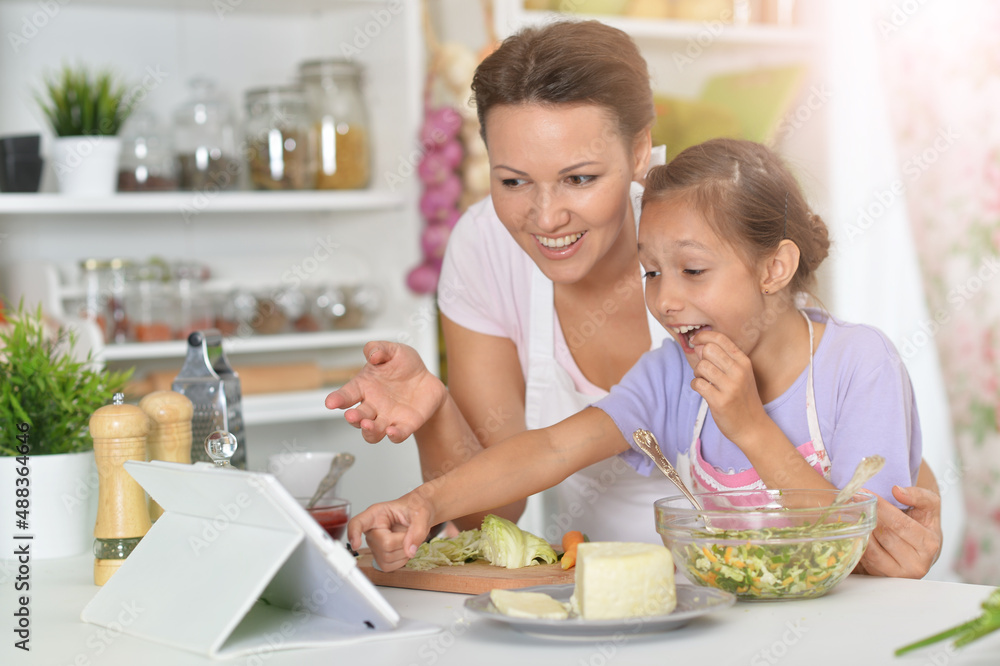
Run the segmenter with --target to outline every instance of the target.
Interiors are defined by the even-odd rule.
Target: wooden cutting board
[[[480,594],[495,589],[510,589],[541,585],[574,584],[575,568],[563,570],[558,562],[546,565],[537,565],[516,569],[509,569],[493,566],[482,560],[462,565],[439,567],[425,571],[416,571],[403,568],[388,573],[373,569],[371,551],[362,549],[358,558],[359,569],[375,584],[383,586],[467,594]]]

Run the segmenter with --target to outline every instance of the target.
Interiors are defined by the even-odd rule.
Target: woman
[[[443,267],[438,296],[448,357],[449,389],[427,372],[412,349],[389,343],[369,343],[364,350],[368,363],[359,375],[326,399],[329,408],[355,407],[344,415],[370,442],[416,435],[425,479],[435,478],[489,446],[521,431],[553,425],[605,395],[643,353],[662,344],[667,333],[646,313],[636,235],[640,185],[650,164],[653,103],[646,63],[629,37],[617,29],[590,21],[554,24],[521,32],[510,38],[479,66],[472,86],[491,167],[491,197],[471,207],[453,231]],[[653,500],[666,494],[663,478],[641,476],[618,457],[578,472],[557,487],[558,509],[545,517],[547,538],[554,541],[563,530],[579,529],[595,540],[656,540],[651,508]],[[880,526],[862,563],[870,573],[917,577],[924,575],[940,551],[940,502],[931,472],[923,465],[918,487],[893,492],[897,500],[914,507],[911,518],[886,501],[880,502]],[[492,511],[515,520],[524,512],[525,500]],[[479,525],[482,513],[455,522],[463,529]]]

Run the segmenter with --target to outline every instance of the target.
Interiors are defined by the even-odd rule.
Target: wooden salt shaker
[[[122,467],[126,460],[146,461],[146,437],[150,428],[150,422],[144,411],[137,406],[123,404],[123,394],[117,393],[114,397],[114,404],[102,407],[95,411],[89,422],[99,479],[98,513],[94,531],[95,541],[94,581],[96,585],[103,585],[121,565],[151,526],[144,490]]]
[[[177,391],[161,390],[147,394],[139,403],[139,408],[149,417],[151,429],[147,437],[147,456],[149,460],[157,460],[187,464],[191,464],[192,427],[193,405],[190,399]],[[153,499],[149,497],[149,517],[154,523],[164,511]]]

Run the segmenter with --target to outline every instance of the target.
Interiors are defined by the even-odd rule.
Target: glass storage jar
[[[344,60],[329,59],[303,62],[299,68],[299,78],[305,88],[316,135],[318,164],[316,189],[354,189],[367,187],[370,179],[370,124],[367,110],[361,91],[361,71],[358,65]]]
[[[126,314],[125,295],[126,273],[131,267],[131,262],[120,258],[106,259],[89,258],[80,262],[82,284],[84,295],[80,316],[95,322],[102,333],[106,343],[121,343],[127,341],[128,320]]]
[[[205,283],[209,276],[209,269],[202,264],[186,261],[176,261],[171,266],[171,274],[176,316],[174,334],[175,339],[186,339],[193,331],[213,328],[215,321],[212,301],[206,290]]]
[[[161,262],[152,261],[135,266],[129,271],[128,280],[127,307],[129,314],[129,339],[135,342],[159,342],[172,340],[176,317],[174,295],[169,280],[168,268]]]
[[[316,161],[314,155],[316,145],[304,90],[296,85],[253,89],[246,92],[246,108],[248,116],[245,129],[250,180],[255,189],[273,190],[278,189],[313,189],[316,183]]]
[[[169,191],[178,188],[174,172],[174,163],[168,135],[153,112],[139,110],[130,115],[121,133],[122,148],[119,168],[118,191]]]
[[[221,190],[235,189],[241,169],[241,165],[236,152],[234,123],[229,104],[216,90],[214,82],[205,78],[195,78],[190,81],[190,97],[177,108],[174,114],[174,142],[179,188],[186,190],[200,190],[216,187]]]

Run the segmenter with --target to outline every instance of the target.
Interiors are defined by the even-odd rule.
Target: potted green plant
[[[121,144],[117,134],[132,109],[125,103],[126,87],[109,71],[92,72],[86,68],[66,66],[45,76],[43,91],[36,93],[36,99],[57,138],[53,142],[52,160],[61,193],[90,196],[111,194],[115,191]]]
[[[40,308],[32,312],[21,303],[15,311],[4,313],[0,303],[0,491],[3,495],[3,504],[25,513],[0,522],[0,541],[13,544],[12,537],[21,534],[33,534],[32,551],[33,557],[60,557],[83,553],[92,545],[97,489],[97,478],[88,426],[89,417],[96,409],[111,402],[113,393],[122,389],[131,372],[110,372],[97,366],[89,353],[82,360],[75,356],[76,335],[72,332],[47,326]]]

